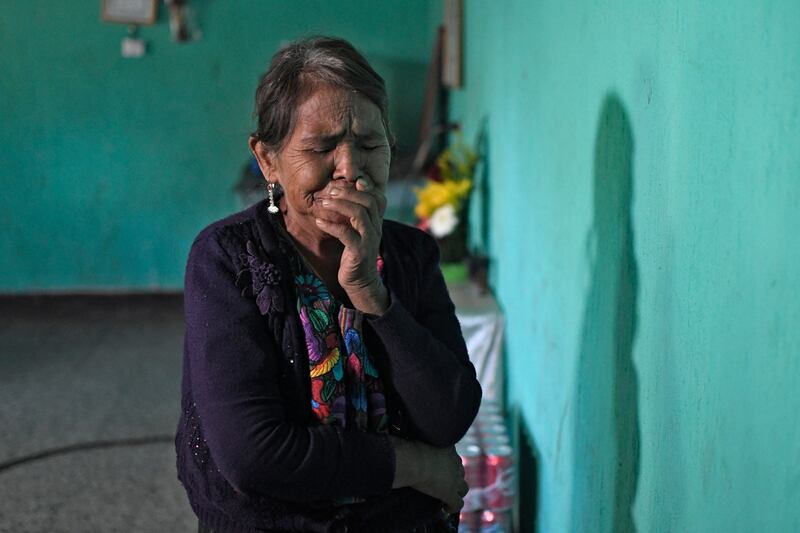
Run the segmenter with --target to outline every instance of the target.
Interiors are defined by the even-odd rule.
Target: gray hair
[[[345,39],[321,36],[298,40],[283,47],[273,56],[269,68],[261,77],[255,96],[255,106],[254,115],[257,119],[257,130],[251,134],[270,151],[280,151],[294,129],[297,108],[314,89],[322,84],[359,92],[379,108],[390,144],[394,145],[394,138],[389,127],[388,112],[388,100],[384,81],[355,48]]]

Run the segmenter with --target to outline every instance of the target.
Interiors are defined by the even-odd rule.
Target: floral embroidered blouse
[[[350,430],[388,433],[388,418],[383,386],[377,368],[372,361],[363,338],[363,312],[346,307],[333,296],[324,283],[303,260],[295,249],[291,262],[294,275],[294,285],[297,296],[297,310],[303,330],[308,353],[311,390],[311,409],[322,424],[338,426]],[[362,502],[362,497],[344,497],[336,500],[335,505],[344,505]],[[378,272],[382,276],[383,260],[380,256],[376,259]]]
[[[297,294],[297,309],[303,329],[308,352],[311,387],[311,405],[313,411],[321,423],[355,429],[360,431],[387,432],[387,416],[384,392],[377,368],[373,363],[363,340],[363,315],[360,311],[346,307],[335,299],[325,285],[302,261],[298,261],[301,267],[294,277],[294,283]],[[378,271],[382,272],[383,260],[378,257]]]

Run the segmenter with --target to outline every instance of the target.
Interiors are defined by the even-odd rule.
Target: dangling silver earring
[[[271,182],[268,185],[268,189],[269,203],[268,212],[274,215],[278,213],[280,209],[276,205],[274,199],[274,190],[275,184]]]

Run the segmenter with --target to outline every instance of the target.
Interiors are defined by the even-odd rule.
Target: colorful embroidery
[[[344,427],[352,427],[361,431],[386,432],[388,423],[384,392],[378,371],[370,357],[363,339],[363,314],[359,311],[347,308],[333,298],[326,286],[317,276],[305,269],[294,277],[298,296],[297,306],[308,350],[312,397],[311,406],[318,419],[324,424],[334,424]],[[377,265],[380,274],[383,269],[383,260],[379,256]]]

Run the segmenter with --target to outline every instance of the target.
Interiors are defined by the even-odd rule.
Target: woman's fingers
[[[459,487],[456,491],[456,493],[449,501],[445,502],[445,510],[450,514],[456,513],[460,511],[464,504],[464,498],[468,492],[469,488],[465,481],[462,480],[462,482]]]
[[[457,498],[445,503],[444,506],[445,511],[449,514],[454,514],[460,512],[461,508],[463,508],[464,504],[463,498]]]
[[[469,487],[464,478],[465,473],[461,459],[453,446],[447,450],[448,460],[451,466],[450,474],[451,478],[450,490],[456,493],[452,495],[450,500],[445,502],[445,510],[451,514],[459,512],[464,504],[464,499],[469,489]]]
[[[360,178],[356,183],[356,188],[336,185],[330,189],[327,198],[337,200],[341,200],[362,206],[365,210],[373,226],[377,228],[381,227],[383,216],[386,206],[386,199],[382,192],[369,183],[368,179]]]
[[[381,190],[373,186],[369,180],[365,178],[359,178],[356,182],[356,188],[358,191],[367,192],[371,194],[375,200],[378,213],[382,221],[387,203],[386,197]]]
[[[381,306],[372,306],[376,294],[385,294],[379,290],[376,293],[376,281],[380,285],[380,279],[376,269],[375,259],[378,255],[382,229],[382,211],[385,206],[385,200],[379,190],[372,190],[371,184],[364,180],[355,187],[334,184],[327,192],[316,199],[320,208],[315,211],[318,227],[344,244],[345,248],[342,254],[339,271],[339,282],[354,304],[360,302],[368,307],[377,309]]]
[[[361,238],[357,232],[350,226],[343,224],[338,224],[318,217],[315,221],[318,227],[327,233],[338,239],[346,247],[357,247],[360,243]]]
[[[346,217],[349,221],[353,229],[355,229],[362,238],[367,238],[380,235],[380,225],[375,224],[369,212],[368,208],[360,204],[341,198],[326,198],[321,200],[322,207],[329,211],[338,215]]]
[[[416,450],[419,455],[414,459],[425,465],[425,477],[410,486],[441,501],[444,510],[449,514],[459,513],[464,504],[464,498],[469,488],[463,476],[463,465],[454,447],[438,448],[421,443],[416,443]]]

